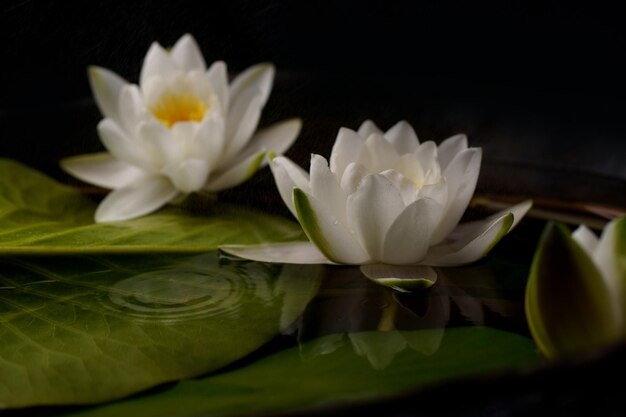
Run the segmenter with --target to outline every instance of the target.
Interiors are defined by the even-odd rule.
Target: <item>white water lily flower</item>
[[[226,64],[220,61],[214,63],[207,69],[198,45],[192,36],[184,34],[168,52],[157,43],[152,44],[144,60],[139,85],[131,84],[107,69],[96,67],[89,68],[89,78],[96,102],[105,117],[98,125],[98,133],[107,152],[68,158],[60,163],[66,171],[84,181],[113,190],[100,204],[95,215],[96,222],[116,221],[138,217],[154,211],[181,195],[199,191],[216,192],[238,185],[255,173],[264,162],[266,152],[282,153],[292,144],[300,130],[300,120],[294,119],[278,123],[254,134],[272,87],[275,68],[268,64],[253,65],[228,84]]]
[[[344,128],[340,130],[331,153],[330,164],[321,156],[312,154],[310,175],[284,156],[273,158],[271,166],[281,197],[302,226],[310,241],[269,245],[225,247],[226,252],[253,260],[289,263],[327,263],[360,265],[364,275],[386,285],[413,282],[417,285],[431,285],[437,276],[433,269],[425,266],[454,266],[470,263],[482,257],[509,231],[518,223],[532,205],[527,201],[483,220],[458,225],[475,189],[481,162],[481,149],[468,147],[466,135],[455,135],[437,146],[432,140],[421,144],[409,123],[401,121],[384,133],[371,121],[365,121],[357,132]]]

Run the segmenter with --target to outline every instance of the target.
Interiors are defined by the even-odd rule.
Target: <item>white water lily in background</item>
[[[310,241],[268,245],[223,247],[224,251],[242,257],[260,261],[290,263],[327,263],[360,265],[364,274],[380,283],[391,286],[413,284],[417,286],[430,286],[437,276],[431,266],[453,266],[467,264],[482,257],[509,231],[518,223],[532,205],[527,201],[481,221],[458,224],[473,195],[481,164],[481,149],[468,147],[466,135],[456,135],[437,145],[431,141],[420,143],[412,127],[403,120],[384,133],[372,121],[365,121],[357,132],[344,128],[339,131],[329,162],[321,156],[312,154],[310,174],[285,157],[274,157],[270,165],[281,196],[290,210],[298,219]]]
[[[89,78],[96,102],[105,117],[98,125],[99,136],[108,152],[72,157],[60,162],[64,169],[81,180],[112,190],[98,207],[95,217],[97,222],[125,220],[150,213],[182,195],[197,191],[217,192],[240,184],[256,172],[264,162],[266,152],[282,153],[292,144],[300,130],[300,121],[296,119],[281,122],[255,133],[261,113],[271,91],[275,69],[269,64],[256,65],[243,72],[229,84],[225,62],[217,61],[208,68],[193,36],[183,35],[169,51],[154,42],[146,55],[141,71],[139,85],[131,84],[107,69],[96,67],[89,68]]]

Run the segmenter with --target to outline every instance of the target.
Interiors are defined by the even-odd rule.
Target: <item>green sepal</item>
[[[295,206],[298,219],[304,231],[307,236],[329,260],[336,262],[337,257],[333,253],[332,249],[321,229],[316,214],[311,205],[305,192],[298,188],[293,188],[293,201]]]

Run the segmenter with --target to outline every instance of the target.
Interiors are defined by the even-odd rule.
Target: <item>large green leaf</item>
[[[166,390],[78,412],[72,415],[89,417],[124,416],[150,417],[165,416],[171,417],[196,416],[258,415],[263,413],[293,410],[384,397],[432,385],[456,378],[522,366],[538,359],[535,347],[531,340],[518,335],[489,328],[470,327],[447,329],[439,348],[434,354],[426,355],[414,347],[423,338],[428,340],[437,329],[430,330],[353,333],[347,335],[330,335],[307,343],[299,347],[276,353],[245,367],[197,380],[183,381]]]
[[[0,404],[0,408],[48,404],[90,403],[115,399],[160,383],[198,375],[224,366],[250,353],[294,321],[317,291],[320,270],[318,266],[274,265],[250,262],[235,262],[221,258],[215,252],[194,256],[187,255],[83,257],[65,257],[0,259]]]
[[[564,225],[550,223],[545,229],[533,261],[526,292],[526,312],[528,323],[534,338],[544,355],[551,357],[569,355],[604,346],[618,340],[620,334],[619,321],[616,315],[610,292],[604,279],[591,259],[572,237],[570,232]]]
[[[142,218],[118,223],[94,224],[93,219],[96,204],[72,188],[60,184],[38,172],[13,161],[0,159],[0,254],[37,254],[163,252],[206,252],[224,244],[248,244],[274,241],[291,240],[302,236],[301,229],[296,223],[248,209],[218,204],[212,204],[202,210],[186,210],[179,207],[171,207]]]

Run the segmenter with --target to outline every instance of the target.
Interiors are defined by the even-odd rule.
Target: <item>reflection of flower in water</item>
[[[396,355],[408,347],[421,354],[430,356],[438,350],[444,334],[444,329],[449,317],[450,303],[448,297],[428,297],[425,315],[419,316],[402,305],[391,291],[384,291],[385,301],[382,308],[382,313],[377,329],[373,331],[347,333],[347,337],[357,355],[365,358],[374,369],[381,370],[387,367],[393,360]],[[337,333],[312,343],[308,349],[302,352],[303,359],[308,360],[320,355],[324,355],[332,353],[345,343],[345,333]],[[419,327],[426,327],[419,331],[403,331],[395,328],[396,317],[400,308],[413,316],[413,324]]]
[[[301,358],[306,361],[322,355],[330,354],[349,341],[356,355],[363,357],[374,369],[381,370],[390,365],[398,353],[409,349],[421,355],[430,356],[436,354],[442,342],[446,327],[451,320],[456,324],[478,326],[485,326],[485,311],[500,308],[494,300],[479,298],[469,295],[460,287],[462,280],[457,277],[449,277],[440,270],[440,281],[426,294],[402,294],[391,290],[371,292],[367,287],[350,288],[350,281],[345,280],[337,285],[349,298],[336,296],[337,290],[326,290],[335,295],[328,301],[333,303],[322,312],[335,318],[323,323],[315,328],[315,336],[324,335],[326,336],[301,346]],[[377,321],[372,323],[367,307],[375,306],[374,314]],[[348,275],[350,270],[344,269],[343,276]],[[332,275],[331,279],[340,278]]]
[[[400,331],[396,330],[381,332],[383,331],[355,333],[347,334],[356,354],[367,359],[373,368],[379,370],[385,369],[393,360],[396,354],[402,351],[408,347],[417,352],[424,355],[429,356],[433,355],[439,349],[444,333],[444,328],[436,329],[425,329],[418,331]]]
[[[295,319],[296,311],[302,311],[302,304],[307,303],[317,288],[319,268],[294,266],[284,267],[253,262],[234,262],[219,259],[215,252],[186,259],[172,267],[145,272],[120,281],[111,287],[106,307],[121,312],[138,320],[155,321],[170,323],[201,318],[232,316],[238,317],[242,304],[252,299],[261,300],[269,306],[275,303],[282,303],[279,328],[283,329]]]

